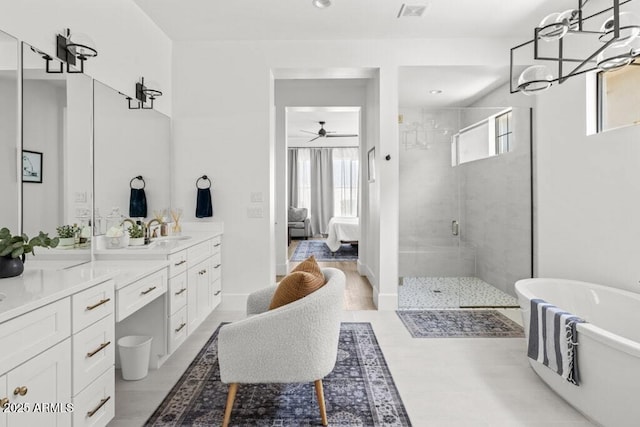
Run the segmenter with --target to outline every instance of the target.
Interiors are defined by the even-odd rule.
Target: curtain
[[[288,152],[288,206],[298,207],[298,188],[299,184],[298,161],[298,149],[289,149]]]
[[[311,223],[313,231],[326,234],[328,222],[334,215],[334,205],[333,168],[332,149],[328,148],[316,148],[311,151]]]
[[[349,217],[358,217],[359,193],[359,148],[355,147],[349,147],[347,148],[333,148],[333,171],[334,193],[334,216]]]

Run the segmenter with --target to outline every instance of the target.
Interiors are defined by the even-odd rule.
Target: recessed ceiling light
[[[429,93],[432,94],[441,94],[442,92],[442,90],[430,90]]]
[[[331,0],[312,0],[312,3],[315,7],[320,8],[325,8],[330,6],[331,4]]]

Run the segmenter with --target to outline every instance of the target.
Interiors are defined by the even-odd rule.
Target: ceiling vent
[[[412,5],[402,4],[402,5],[398,13],[397,18],[410,17],[422,17],[425,13],[429,7],[429,5]]]

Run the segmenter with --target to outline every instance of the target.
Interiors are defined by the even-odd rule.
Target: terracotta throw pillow
[[[300,271],[310,273],[316,276],[320,276],[324,278],[320,268],[313,254],[302,262],[291,271],[291,273]]]
[[[271,310],[285,305],[307,296],[321,287],[326,283],[325,279],[314,257],[312,256],[299,265],[288,275],[281,281],[272,298],[269,308]]]

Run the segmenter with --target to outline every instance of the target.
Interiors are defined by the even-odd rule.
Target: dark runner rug
[[[370,323],[342,323],[340,335],[337,361],[334,370],[323,380],[326,406],[329,425],[333,427],[362,426],[412,426],[379,346]],[[221,426],[229,386],[220,382],[217,347],[218,328],[147,422],[146,426]],[[321,422],[313,383],[295,384],[241,384],[238,389],[231,418],[231,425],[236,427],[263,426],[320,426]]]
[[[329,262],[334,261],[357,261],[358,257],[358,245],[343,244],[333,255],[324,240],[301,240],[295,250],[290,260],[295,262],[299,261],[303,261],[310,256],[314,255],[317,261]]]
[[[438,338],[473,337],[492,338],[503,337],[507,338],[524,337],[523,327],[495,310],[409,310],[396,312],[408,330],[414,338]]]

